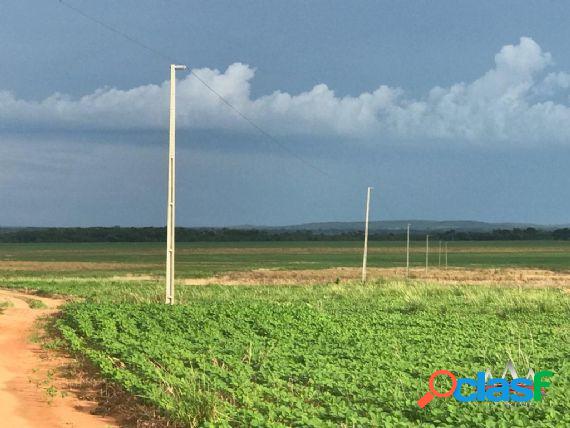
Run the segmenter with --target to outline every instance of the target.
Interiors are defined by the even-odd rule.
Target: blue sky
[[[305,162],[299,161],[251,128],[187,73],[179,75],[178,192],[177,224],[188,226],[253,224],[292,224],[301,222],[358,220],[362,217],[366,186],[374,185],[373,219],[461,219],[555,223],[569,223],[570,199],[565,196],[570,184],[570,96],[569,6],[563,2],[441,1],[386,2],[256,1],[66,1],[192,67],[203,79]],[[168,62],[71,12],[56,1],[6,0],[0,6],[0,225],[69,226],[108,225],[163,225],[165,220]]]

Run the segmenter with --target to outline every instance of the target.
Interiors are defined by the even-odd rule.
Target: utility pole
[[[429,257],[429,235],[426,235],[426,253],[425,270],[426,275],[428,271]]]
[[[365,226],[364,249],[363,258],[362,277],[362,281],[365,282],[366,280],[367,274],[366,270],[367,266],[367,261],[368,241],[369,219],[370,200],[371,196],[372,187],[368,187],[367,190],[366,208],[365,219]]]
[[[448,244],[449,243],[445,242],[445,269],[449,268],[448,267]]]
[[[410,258],[410,224],[408,224],[407,227],[407,236],[406,255],[406,277],[409,278]]]
[[[170,69],[170,107],[169,112],[170,116],[169,131],[169,146],[168,169],[168,191],[167,214],[167,240],[166,263],[166,295],[165,302],[170,305],[174,304],[174,299],[175,291],[174,287],[175,259],[175,149],[176,113],[175,109],[176,105],[176,70],[185,70],[187,67],[183,65],[177,65],[171,64]]]

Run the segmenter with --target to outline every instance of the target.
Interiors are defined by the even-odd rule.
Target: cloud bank
[[[297,94],[276,91],[268,95],[252,98],[250,88],[256,72],[252,67],[239,63],[232,64],[223,72],[207,68],[193,70],[199,76],[243,113],[270,132],[279,135],[316,135],[368,140],[385,138],[410,141],[430,139],[459,140],[479,142],[503,142],[564,143],[570,140],[570,107],[567,94],[570,87],[570,73],[547,71],[554,65],[550,53],[544,52],[532,38],[522,37],[517,45],[504,45],[494,57],[494,67],[472,82],[461,82],[448,87],[435,87],[420,98],[409,97],[403,89],[381,85],[373,91],[354,96],[339,97],[325,84],[316,85],[311,90]],[[151,84],[127,90],[104,88],[79,98],[57,93],[41,101],[21,100],[8,91],[0,91],[0,128],[9,129],[14,128],[120,130],[163,129],[167,127],[168,81],[159,85]],[[178,81],[177,92],[178,127],[185,128],[244,131],[252,128],[190,74]]]

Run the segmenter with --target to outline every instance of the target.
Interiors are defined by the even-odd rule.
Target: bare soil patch
[[[24,294],[8,291],[0,290],[0,301],[8,301],[11,305],[0,316],[0,403],[1,425],[7,427],[30,428],[45,428],[78,427],[87,428],[121,426],[115,419],[92,414],[98,406],[96,402],[82,399],[72,384],[57,376],[58,372],[72,361],[64,357],[50,358],[45,350],[30,341],[30,336],[39,317],[56,313],[63,300],[33,296],[34,299],[42,301],[47,309],[32,309],[26,300],[30,297]]]

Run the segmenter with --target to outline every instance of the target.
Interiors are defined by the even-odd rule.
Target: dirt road
[[[0,426],[8,428],[69,428],[78,427],[85,428],[118,427],[118,423],[112,419],[93,415],[89,413],[96,407],[96,403],[80,400],[64,381],[57,379],[57,369],[65,363],[61,358],[46,358],[46,352],[29,340],[37,317],[47,314],[54,313],[63,301],[33,296],[34,300],[40,300],[48,307],[44,309],[31,309],[28,303],[30,296],[8,291],[0,290],[0,302],[7,301],[10,305],[0,316]]]

